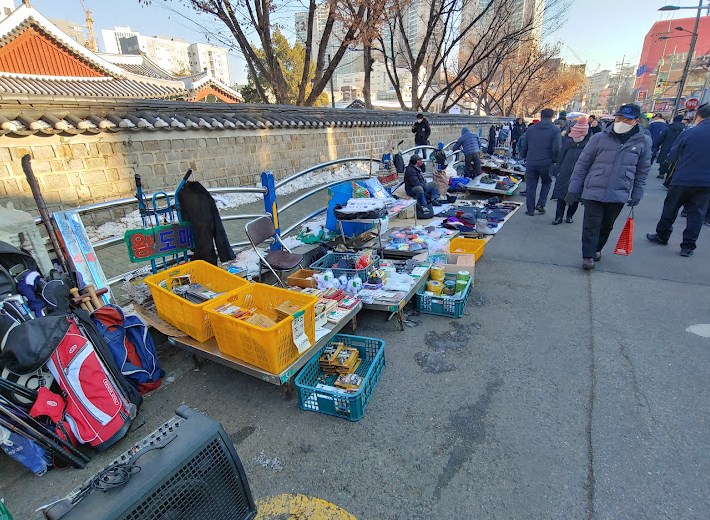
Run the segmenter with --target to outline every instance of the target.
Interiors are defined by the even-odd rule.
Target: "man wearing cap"
[[[637,205],[643,196],[644,189],[651,164],[652,144],[650,136],[644,132],[639,123],[640,107],[634,104],[625,104],[614,114],[615,120],[613,124],[593,136],[582,152],[575,166],[565,200],[570,206],[581,199],[584,205],[582,244],[583,269],[593,269],[596,261],[601,260],[601,252],[625,203],[632,207]]]
[[[663,117],[660,113],[656,113],[648,124],[647,128],[651,136],[653,145],[652,152],[652,163],[656,158],[658,154],[659,148],[656,143],[657,143],[660,135],[668,126],[668,125]]]
[[[427,207],[430,201],[432,206],[442,206],[438,200],[440,195],[436,183],[432,182],[427,182],[423,176],[424,165],[422,159],[415,154],[410,157],[409,164],[405,170],[404,175],[405,192],[411,197],[415,198],[418,202],[418,206]]]
[[[702,105],[696,113],[696,126],[684,131],[679,135],[666,160],[676,165],[664,203],[662,214],[656,228],[656,234],[646,234],[647,240],[660,245],[666,245],[671,235],[678,212],[683,205],[687,212],[687,224],[683,234],[680,255],[687,258],[692,255],[710,203],[710,154],[707,149],[710,144],[710,105]]]
[[[412,131],[415,135],[415,146],[427,145],[431,133],[431,129],[428,121],[421,112],[416,115],[416,121],[412,127]],[[421,156],[425,159],[427,158],[426,149],[424,148],[420,148]]]

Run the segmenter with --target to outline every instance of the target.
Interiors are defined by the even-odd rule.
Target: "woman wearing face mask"
[[[557,159],[558,171],[552,198],[557,200],[556,216],[552,222],[553,225],[557,225],[563,222],[565,215],[565,209],[567,209],[566,223],[573,223],[573,217],[578,207],[578,202],[568,205],[566,204],[565,199],[574,167],[582,152],[591,137],[589,133],[589,126],[587,117],[583,115],[578,118],[576,124],[570,128],[569,137],[563,137],[563,142],[558,159]]]
[[[570,205],[581,199],[585,207],[584,212],[582,240],[583,269],[593,269],[596,261],[601,260],[601,252],[625,203],[632,207],[638,204],[642,197],[651,163],[651,138],[643,131],[638,123],[640,116],[640,106],[633,104],[622,105],[615,115],[615,120],[613,124],[591,138],[581,154],[574,168],[565,200]]]

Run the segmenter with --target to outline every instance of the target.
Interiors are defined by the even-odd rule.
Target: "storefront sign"
[[[685,106],[687,110],[695,110],[698,108],[699,102],[698,98],[690,98],[685,102]]]
[[[145,228],[125,231],[124,240],[128,249],[128,255],[131,262],[136,263],[160,258],[187,251],[193,247],[192,229],[189,222],[178,223],[150,228]]]

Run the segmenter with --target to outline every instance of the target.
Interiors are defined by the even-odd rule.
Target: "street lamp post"
[[[681,78],[679,83],[672,116],[676,116],[680,109],[680,105],[684,88],[689,72],[694,53],[697,40],[699,24],[703,8],[703,0],[698,1],[697,11],[694,28],[691,34],[691,38],[687,57]],[[659,8],[659,11],[672,11],[686,8],[687,7],[672,6],[670,5]]]

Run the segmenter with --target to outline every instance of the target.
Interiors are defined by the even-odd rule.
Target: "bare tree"
[[[272,0],[173,0],[190,7],[198,13],[210,15],[220,21],[230,32],[246,62],[248,74],[254,81],[254,87],[262,102],[269,103],[271,93],[276,103],[289,103],[289,90],[278,54],[275,50],[272,31],[278,27],[278,23],[273,19],[277,6]],[[304,44],[304,67],[298,86],[296,104],[311,106],[324,91],[348,47],[357,41],[363,28],[363,18],[367,9],[376,0],[328,0],[324,3],[313,0],[307,0],[306,38]],[[316,32],[316,14],[318,9],[326,9],[327,14],[321,35]],[[297,0],[284,0],[278,7],[295,7],[304,5]],[[326,58],[329,48],[335,50],[326,64]],[[144,4],[152,0],[138,0]],[[315,68],[311,66],[315,57]]]

